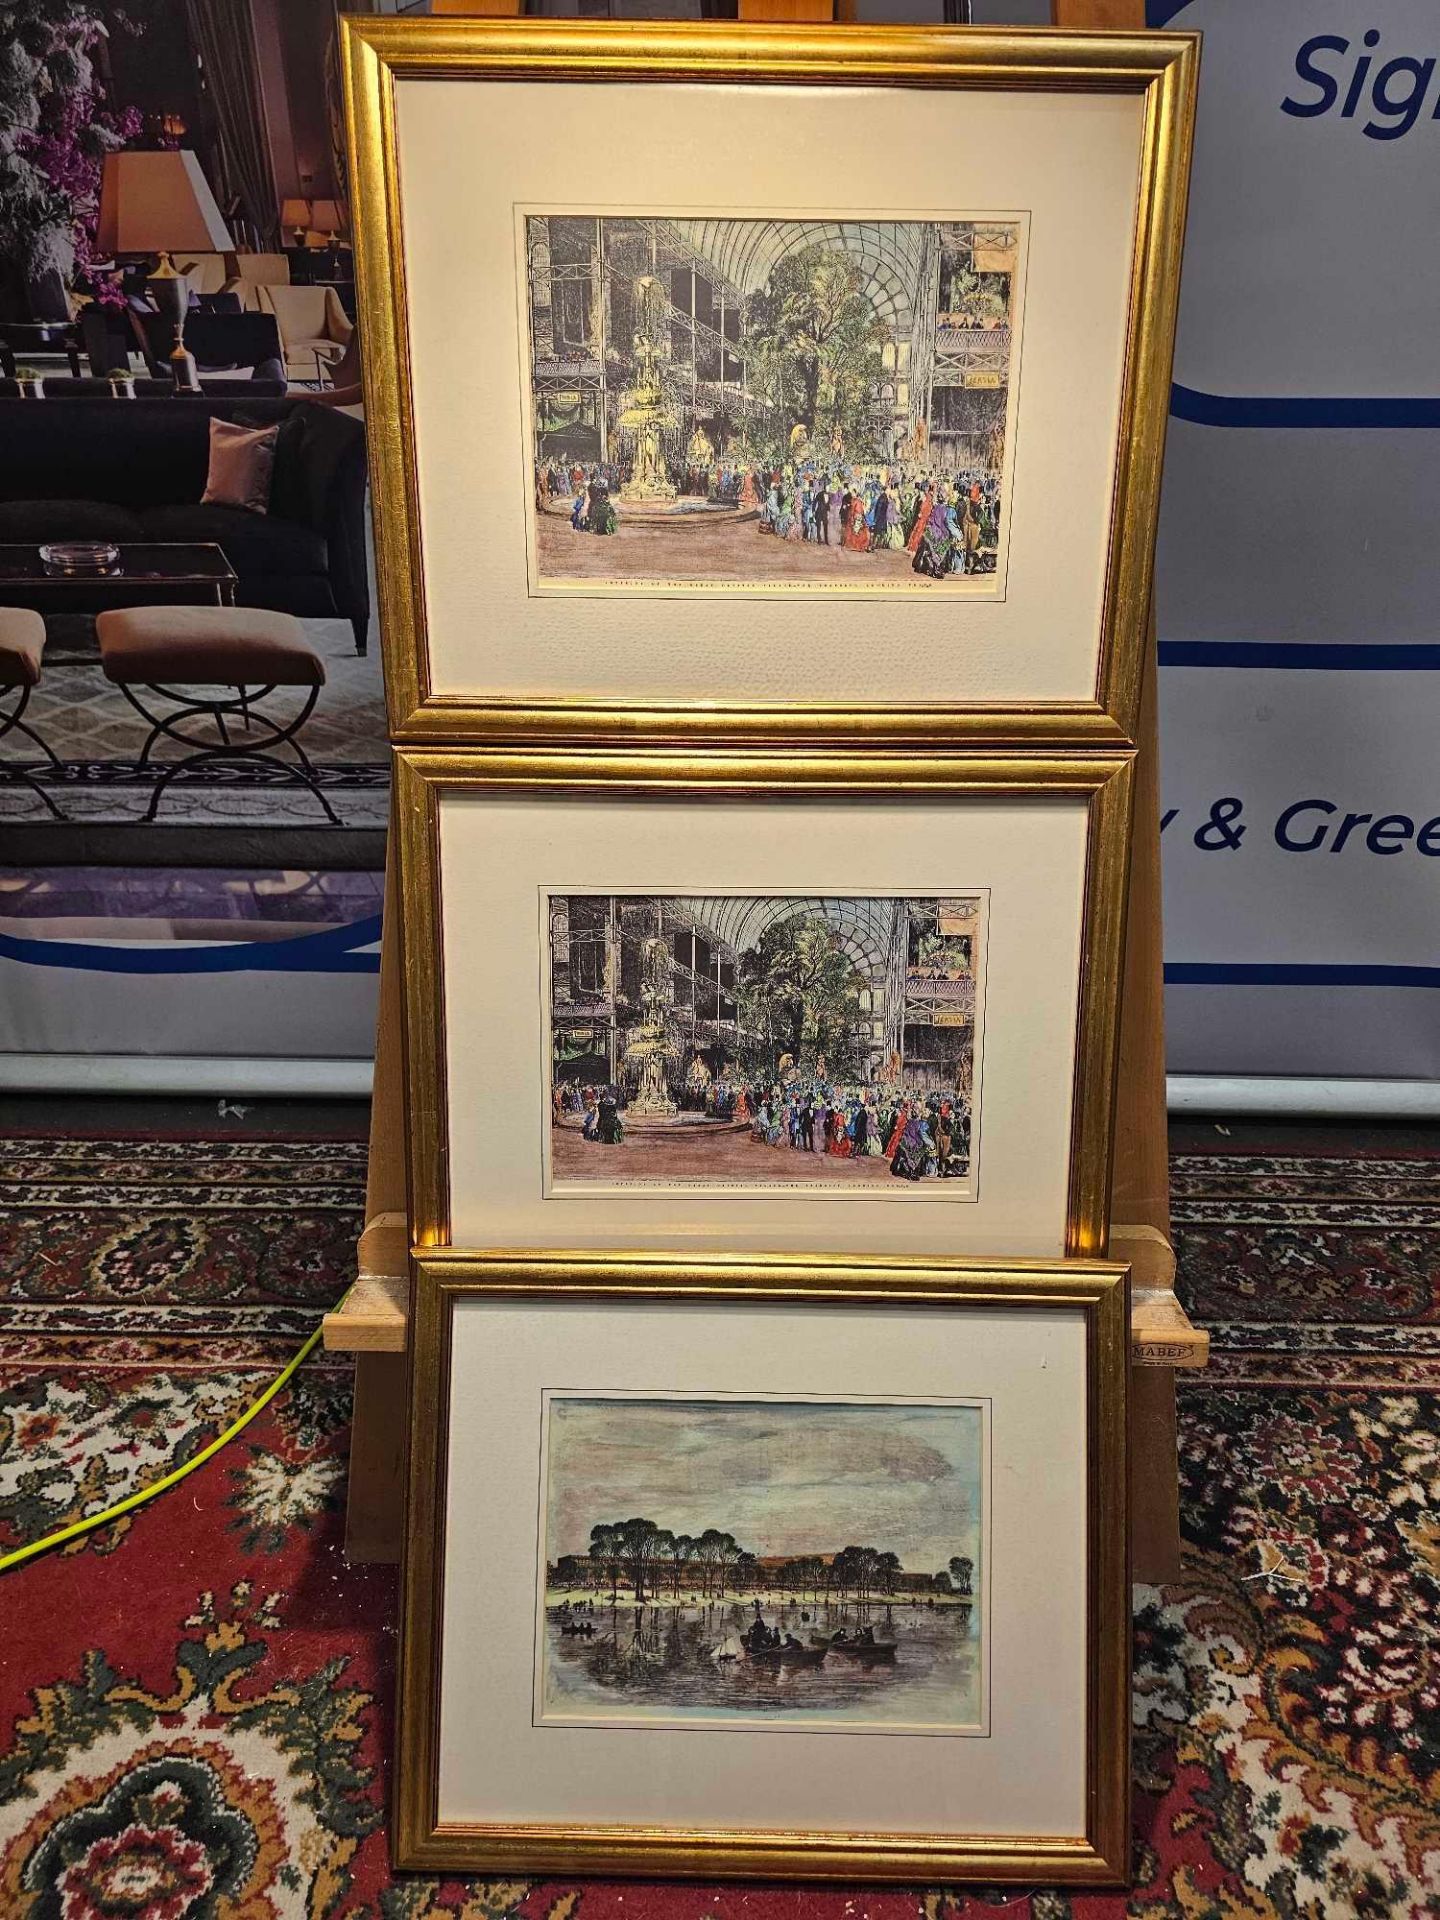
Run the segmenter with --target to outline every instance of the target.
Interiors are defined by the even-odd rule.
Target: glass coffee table
[[[0,603],[32,606],[41,613],[88,613],[107,608],[166,602],[234,605],[238,578],[222,547],[214,543],[118,543],[119,557],[115,567],[102,572],[55,573],[47,570],[38,544],[0,544]]]

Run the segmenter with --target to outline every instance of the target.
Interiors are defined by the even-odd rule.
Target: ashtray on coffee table
[[[91,577],[115,575],[120,572],[120,548],[112,542],[74,541],[41,544],[38,550],[46,575],[66,577]]]

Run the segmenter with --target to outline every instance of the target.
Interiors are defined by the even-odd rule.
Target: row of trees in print
[[[560,1590],[609,1590],[616,1600],[623,1582],[638,1604],[667,1595],[698,1594],[706,1601],[762,1592],[808,1595],[817,1602],[863,1603],[900,1594],[935,1593],[968,1597],[972,1594],[973,1560],[953,1555],[946,1569],[933,1573],[907,1572],[895,1552],[851,1544],[836,1554],[764,1559],[741,1546],[730,1532],[712,1528],[697,1535],[677,1534],[642,1516],[592,1527],[587,1555],[562,1555],[551,1570],[551,1585]]]

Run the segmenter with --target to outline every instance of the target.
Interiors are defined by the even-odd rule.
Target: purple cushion
[[[212,416],[209,423],[209,469],[201,505],[222,505],[261,515],[268,513],[279,423],[261,427],[248,427]]]

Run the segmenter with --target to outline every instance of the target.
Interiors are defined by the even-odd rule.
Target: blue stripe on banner
[[[190,948],[183,944],[163,949],[135,949],[88,943],[27,939],[0,934],[0,957],[32,965],[121,974],[194,974],[254,971],[354,973],[379,973],[379,954],[353,951],[379,941],[382,919],[378,913],[351,924],[289,939],[248,942]]]
[[[1440,398],[1372,396],[1356,397],[1313,397],[1221,395],[1196,390],[1176,383],[1171,386],[1171,417],[1206,426],[1243,429],[1440,429]]]
[[[1233,641],[1161,641],[1158,650],[1160,665],[1178,667],[1364,672],[1440,671],[1440,645],[1396,643],[1280,643]]]
[[[1167,963],[1163,969],[1166,985],[1219,985],[1309,987],[1370,987],[1440,988],[1440,967],[1366,965],[1203,963]]]

